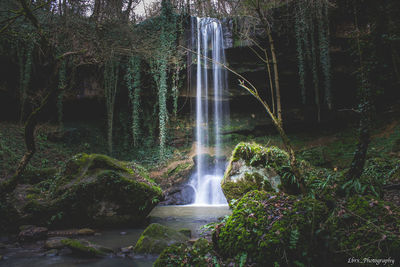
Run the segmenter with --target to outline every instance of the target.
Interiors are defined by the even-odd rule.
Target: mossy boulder
[[[153,266],[156,267],[162,267],[169,266],[173,267],[186,266],[194,266],[201,267],[216,266],[214,259],[217,259],[212,248],[212,244],[203,238],[199,238],[192,246],[185,244],[176,244],[165,248],[156,261]]]
[[[312,265],[319,266],[315,263],[311,264],[310,260],[317,249],[323,249],[323,245],[318,242],[318,236],[320,224],[324,222],[328,214],[328,210],[324,203],[314,199],[291,196],[281,193],[273,193],[261,191],[251,191],[244,196],[237,204],[233,205],[233,214],[220,224],[216,226],[213,236],[214,249],[225,259],[241,257],[241,255],[246,255],[246,261],[258,264],[257,266],[272,266],[276,263],[280,266],[286,266],[287,264],[295,266],[295,262],[304,264],[299,266],[307,266]]]
[[[276,147],[266,147],[253,143],[239,143],[234,149],[227,168],[225,172],[224,177],[221,183],[222,189],[229,203],[233,199],[239,199],[247,193],[253,190],[275,191],[275,192],[279,191],[281,183],[288,188],[292,182],[290,178],[292,175],[289,161],[289,157],[287,153]]]
[[[384,259],[396,257],[396,255],[400,255],[400,212],[397,206],[391,203],[379,200],[374,196],[365,196],[355,195],[347,199],[344,199],[338,202],[337,207],[329,218],[326,224],[329,235],[328,237],[331,254],[331,262],[337,265],[343,264],[350,257],[361,259],[367,258],[374,259]]]
[[[186,242],[190,238],[186,234],[166,226],[161,225],[157,223],[153,223],[148,226],[142,234],[135,246],[134,249],[135,252],[141,254],[159,254],[167,247],[173,244]]]
[[[68,248],[71,249],[72,253],[78,256],[87,257],[102,257],[113,253],[113,250],[108,248],[97,245],[89,242],[85,240],[71,239],[66,238],[60,241],[62,245],[63,245]]]
[[[61,249],[65,247],[66,245],[61,241],[68,239],[64,237],[52,237],[48,239],[47,239],[44,244],[44,248],[49,250],[56,249]]]
[[[148,174],[143,167],[132,163],[118,161],[107,156],[96,154],[79,154],[72,158],[67,164],[65,170],[59,178],[57,184],[51,192],[52,199],[51,218],[52,224],[57,225],[77,227],[86,226],[98,226],[96,227],[127,225],[131,226],[142,224],[149,213],[154,207],[163,197],[161,189],[150,179]]]

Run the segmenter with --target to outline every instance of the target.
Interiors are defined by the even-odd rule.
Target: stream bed
[[[25,244],[19,247],[0,249],[0,254],[4,257],[0,262],[0,266],[31,267],[54,266],[66,267],[81,266],[90,266],[103,267],[114,266],[123,267],[127,266],[136,267],[151,267],[158,255],[151,256],[147,255],[134,255],[131,257],[124,257],[119,252],[121,247],[134,246],[145,228],[127,228],[125,229],[118,229],[98,231],[95,235],[81,238],[106,247],[112,248],[116,253],[116,255],[104,258],[92,259],[80,258],[69,255],[52,255],[47,253],[40,244]],[[188,228],[192,231],[192,238],[197,238],[201,235],[202,231],[201,227],[209,223],[218,221],[220,218],[230,214],[229,205],[198,206],[193,205],[185,206],[158,206],[149,214],[151,223],[159,223],[171,227],[175,229]]]

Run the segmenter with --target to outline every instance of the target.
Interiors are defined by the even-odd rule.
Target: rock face
[[[194,200],[194,190],[188,183],[189,180],[194,169],[194,162],[191,160],[189,160],[178,164],[168,169],[158,178],[161,185],[165,190],[165,200],[159,204],[164,205],[183,205],[192,203]]]
[[[139,239],[134,248],[134,252],[142,254],[159,254],[167,247],[174,244],[181,243],[189,240],[186,229],[183,231],[177,231],[171,228],[155,223],[153,223],[147,227]]]
[[[94,225],[99,226],[136,225],[142,223],[148,214],[163,197],[161,189],[150,180],[146,171],[141,167],[132,163],[121,162],[103,155],[95,154],[90,155],[86,154],[78,154],[68,162],[64,171],[53,194],[56,196],[53,207],[61,216],[60,221],[69,225],[76,226]]]
[[[257,144],[239,143],[234,150],[231,157],[223,179],[221,183],[222,189],[229,203],[233,199],[239,199],[248,192],[253,190],[278,191],[280,187],[282,174],[289,173],[289,162],[288,155],[283,151],[276,147],[267,147],[267,148]]]

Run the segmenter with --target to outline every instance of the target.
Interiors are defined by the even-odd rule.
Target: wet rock
[[[158,254],[162,252],[167,246],[178,243],[182,243],[188,240],[189,238],[188,236],[178,231],[166,226],[161,225],[157,223],[153,223],[147,227],[139,239],[134,248],[134,252],[142,254]]]
[[[64,256],[72,254],[72,250],[66,247],[63,248],[59,250],[58,251],[58,255],[60,256]]]
[[[58,255],[58,250],[56,249],[52,249],[48,251],[45,253],[45,256],[49,257],[53,257]]]
[[[87,228],[82,228],[84,229],[79,229],[77,233],[79,234],[77,235],[94,235],[95,233],[95,231],[91,229]]]
[[[24,242],[34,241],[46,239],[47,237],[48,229],[44,227],[38,227],[34,226],[30,225],[32,226],[27,226],[19,233],[18,238],[19,241]]]
[[[165,190],[164,192],[165,196],[165,200],[159,204],[163,205],[182,205],[192,203],[194,194],[193,188],[187,185],[190,178],[193,172],[194,168],[194,162],[191,160],[187,160],[173,165],[159,177],[154,177],[159,181],[161,185]]]
[[[60,230],[50,231],[48,232],[48,236],[54,237],[59,236],[63,237],[76,236],[81,236],[94,235],[97,233],[93,230],[88,228],[84,228],[82,229],[72,229]]]
[[[126,253],[125,254],[133,252],[134,247],[132,246],[127,246],[129,247],[124,247],[120,249],[122,253]]]
[[[113,253],[113,250],[109,248],[103,247],[92,243],[85,240],[69,239],[65,239],[61,241],[61,243],[71,250],[74,255],[85,257],[102,257]]]
[[[65,247],[65,246],[62,242],[62,240],[64,240],[68,238],[60,237],[55,237],[47,239],[44,245],[44,248],[49,249],[61,249]]]
[[[161,205],[184,205],[189,204],[194,202],[195,198],[195,192],[193,187],[189,185],[185,184],[187,185],[180,185],[174,186],[169,189],[165,192],[165,201],[162,202]]]

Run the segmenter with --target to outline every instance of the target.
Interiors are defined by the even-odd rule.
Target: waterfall
[[[226,102],[227,84],[227,77],[226,70],[216,62],[225,64],[224,42],[222,28],[220,21],[213,18],[196,18],[192,20],[192,46],[197,48],[196,81],[196,130],[195,134],[196,140],[196,172],[192,179],[192,185],[196,190],[195,204],[201,205],[226,204],[226,200],[221,189],[220,183],[223,177],[224,169],[224,163],[219,160],[222,156],[221,145],[221,128],[227,120],[227,106]],[[214,159],[211,163],[209,157],[205,158],[205,154],[210,144],[214,144],[215,148],[215,155]]]

